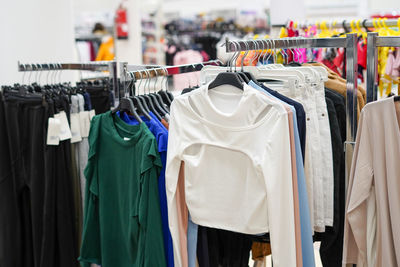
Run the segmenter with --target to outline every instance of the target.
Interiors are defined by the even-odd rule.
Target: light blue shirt
[[[296,168],[298,183],[299,206],[300,218],[301,240],[302,251],[303,265],[305,267],[310,267],[315,266],[314,252],[312,236],[312,230],[308,202],[308,196],[306,188],[305,176],[300,141],[298,129],[297,124],[296,111],[293,106],[289,105],[293,113],[293,118],[294,134],[295,142],[296,164]],[[248,84],[252,87],[281,102],[283,102],[260,87],[252,81]]]

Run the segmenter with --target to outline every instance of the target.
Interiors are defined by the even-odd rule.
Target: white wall
[[[11,84],[17,82],[21,82],[22,74],[17,71],[17,61],[19,60],[23,63],[69,62],[76,61],[74,46],[73,22],[71,0],[12,0],[7,1],[2,1],[0,11],[0,32],[1,36],[0,47],[1,54],[0,61],[0,85]],[[63,74],[61,78],[66,79],[71,74]],[[43,82],[45,75],[42,75]]]
[[[398,0],[369,0],[369,11],[372,13],[376,13],[383,12],[384,14],[389,13],[396,10],[398,15],[400,11],[400,1]]]
[[[189,16],[203,12],[209,12],[215,10],[230,10],[234,9],[241,10],[262,10],[269,7],[271,1],[278,1],[276,0],[229,0],[231,1],[223,0],[164,0],[163,8],[165,13],[179,12],[183,16]]]

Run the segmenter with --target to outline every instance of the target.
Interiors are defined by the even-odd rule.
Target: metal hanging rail
[[[158,66],[150,68],[146,68],[136,69],[139,67],[136,65],[129,65],[125,63],[122,63],[122,69],[124,73],[123,77],[127,80],[130,76],[136,80],[152,78],[159,76],[169,76],[173,75],[193,72],[200,71],[204,66],[209,65],[220,65],[222,61],[216,60],[212,60],[210,61],[198,63],[170,66]],[[133,68],[135,70],[128,70]]]
[[[367,40],[367,99],[367,103],[377,100],[377,82],[376,78],[377,74],[378,50],[377,47],[400,47],[400,36],[394,37],[386,37],[388,36],[382,37],[378,36],[378,33],[368,33]]]
[[[377,26],[385,27],[383,26],[392,27],[399,27],[400,23],[400,19],[367,19],[359,20],[361,19],[357,19],[353,20],[345,20],[339,21],[335,20],[331,21],[325,23],[325,26],[329,29],[346,29],[344,28],[351,30],[352,27],[357,27],[357,26],[365,28],[374,28]],[[298,28],[306,28],[310,26],[319,25],[320,25],[325,22],[303,22],[305,23],[300,23],[295,27]],[[374,22],[375,20],[375,24],[374,26]]]
[[[258,50],[266,48],[272,49],[291,48],[325,48],[346,47],[347,39],[345,38],[304,38],[299,37],[295,38],[269,39],[262,39],[252,40],[242,41],[244,40],[230,41],[227,37],[225,45],[226,45],[226,53],[232,52]]]
[[[105,62],[94,63],[96,62],[88,63],[55,63],[33,64],[22,64],[18,62],[18,71],[22,72],[27,71],[40,71],[63,70],[75,70],[98,71],[110,71],[110,66],[114,62],[110,62],[104,63]]]
[[[234,52],[254,50],[267,49],[296,48],[318,48],[341,47],[346,48],[346,75],[347,79],[346,90],[346,119],[347,125],[345,146],[346,156],[346,189],[353,152],[353,146],[355,142],[357,127],[357,54],[357,34],[347,34],[346,38],[294,38],[272,39],[250,40],[242,41],[244,40],[232,41],[226,38],[226,52]]]
[[[109,77],[112,83],[115,99],[119,99],[118,79],[117,70],[117,61],[109,61],[105,62],[103,61],[101,62],[79,63],[55,63],[33,64],[22,64],[18,61],[18,71],[22,72],[41,71],[46,71],[69,70],[92,71],[109,71]]]

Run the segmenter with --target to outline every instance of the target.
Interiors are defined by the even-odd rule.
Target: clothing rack
[[[378,36],[378,33],[368,33],[367,40],[367,99],[367,103],[377,100],[377,82],[376,77],[377,73],[378,47],[400,47],[400,37],[387,36],[383,37]]]
[[[367,28],[375,28],[374,21],[377,26],[381,25],[383,28],[384,26],[391,27],[399,27],[400,23],[398,19],[381,19],[375,18],[377,19],[367,19],[359,20],[361,19],[349,20],[343,20],[341,21],[333,20],[329,22],[325,23],[324,21],[320,22],[314,21],[316,22],[309,22],[299,23],[294,27],[297,28],[308,28],[309,26],[313,26],[315,25],[319,27],[323,25],[327,27],[329,29],[346,29],[351,30],[352,27],[358,27],[356,26]],[[285,25],[280,25],[283,26],[287,26]]]
[[[320,48],[343,47],[346,49],[346,67],[347,87],[346,108],[346,125],[347,125],[345,146],[346,156],[346,190],[353,151],[352,147],[347,146],[354,146],[357,128],[357,41],[357,34],[347,34],[347,36],[342,38],[295,38],[273,39],[245,40],[231,41],[226,38],[226,52],[234,52],[255,50],[293,48]]]
[[[105,71],[109,71],[109,77],[112,83],[113,92],[116,100],[119,96],[118,82],[117,69],[117,61],[109,61],[105,62],[103,61],[101,62],[79,63],[55,63],[33,64],[22,64],[18,61],[18,71],[22,72],[33,71],[47,71],[70,70],[93,71],[99,71],[97,72]],[[93,77],[89,79],[96,78]]]

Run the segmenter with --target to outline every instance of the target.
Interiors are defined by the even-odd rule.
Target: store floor
[[[321,267],[323,266],[321,262],[319,252],[320,242],[316,242],[315,244],[314,242],[314,247],[315,263],[316,263],[315,267]],[[256,267],[272,267],[271,258],[271,256],[268,256],[266,259],[266,265],[259,265]],[[249,266],[252,267],[254,266],[254,261],[250,259]]]

